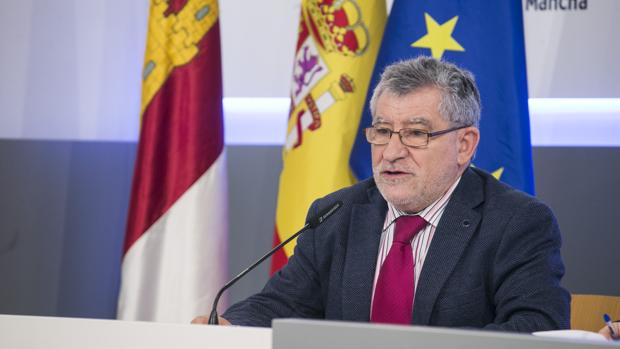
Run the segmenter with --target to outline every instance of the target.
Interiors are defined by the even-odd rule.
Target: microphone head
[[[335,213],[338,209],[342,207],[343,203],[341,201],[337,201],[326,208],[322,210],[315,216],[309,219],[307,223],[309,228],[313,229],[321,224],[330,216]]]

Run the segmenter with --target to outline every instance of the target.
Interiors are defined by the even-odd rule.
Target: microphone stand
[[[303,228],[296,233],[291,236],[287,239],[276,246],[271,250],[247,268],[241,272],[231,280],[224,285],[218,292],[214,300],[213,307],[209,319],[208,324],[212,324],[217,325],[219,324],[217,309],[217,305],[222,294],[226,290],[253,269],[276,252],[278,250],[295,238],[305,231],[311,227],[310,223],[306,223]]]
[[[209,317],[208,324],[213,325],[218,325],[219,323],[217,308],[219,300],[224,291],[226,290],[261,263],[272,255],[278,250],[305,231],[311,228],[315,228],[326,220],[330,216],[342,206],[342,201],[337,201],[326,209],[322,211],[316,216],[312,218],[297,232],[276,246],[263,256],[224,285],[218,292],[214,300],[213,307]]]

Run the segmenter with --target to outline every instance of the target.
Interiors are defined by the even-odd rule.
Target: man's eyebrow
[[[431,123],[430,122],[426,117],[411,117],[404,122],[404,124],[410,125],[411,124],[420,124],[426,126],[430,126]]]
[[[380,116],[376,116],[378,117],[373,118],[372,122],[373,126],[375,124],[382,123],[386,124],[390,124],[392,123],[386,120],[382,117]]]
[[[430,121],[425,117],[421,117],[417,116],[419,117],[411,117],[407,119],[404,123],[406,125],[419,125],[430,126]],[[392,122],[385,119],[380,116],[379,116],[372,120],[372,124],[392,124]]]

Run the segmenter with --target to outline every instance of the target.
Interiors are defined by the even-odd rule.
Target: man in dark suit
[[[568,328],[570,295],[559,284],[565,270],[560,255],[561,238],[557,223],[550,209],[536,199],[502,184],[486,172],[470,167],[479,139],[480,98],[472,74],[453,65],[426,57],[393,64],[384,72],[371,100],[373,123],[366,131],[367,140],[372,144],[373,177],[313,202],[308,217],[338,201],[342,201],[342,208],[316,229],[302,234],[288,264],[272,277],[261,292],[230,307],[221,321],[242,325],[269,326],[274,318],[293,317],[457,327],[469,327],[528,332]],[[202,317],[194,320],[199,323],[206,320]]]

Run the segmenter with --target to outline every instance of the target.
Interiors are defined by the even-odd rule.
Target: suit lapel
[[[463,175],[460,182],[446,207],[430,245],[418,283],[415,297],[412,324],[428,325],[432,311],[440,291],[457,264],[479,224],[481,216],[473,208],[479,205],[483,200],[482,184],[480,178],[469,168]]]
[[[371,296],[374,278],[379,242],[387,209],[387,205],[374,185],[368,191],[369,203],[355,205],[352,210],[347,246],[347,252],[344,263],[342,297],[343,320],[360,321],[369,321],[370,313]]]

